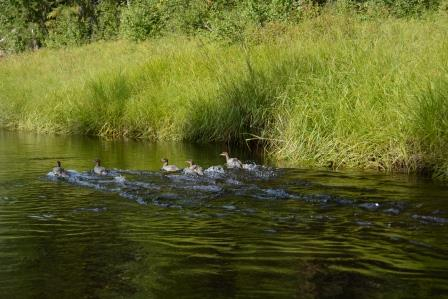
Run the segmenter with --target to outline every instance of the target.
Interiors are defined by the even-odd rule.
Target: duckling
[[[60,161],[57,161],[57,166],[54,167],[52,171],[53,175],[57,176],[58,177],[68,177],[68,173],[62,168],[61,163]]]
[[[101,166],[101,160],[99,159],[94,160],[94,161],[96,164],[93,170],[95,174],[100,175],[106,175],[108,174],[108,170],[105,167]]]
[[[168,172],[176,172],[180,170],[176,165],[168,165],[168,159],[164,158],[162,158],[161,161],[163,164],[162,168],[160,169]]]
[[[186,160],[188,161],[184,161],[190,166],[187,169],[191,170],[189,171],[191,172],[200,175],[200,176],[204,175],[203,170],[203,168],[201,166],[194,164],[195,163],[191,160]]]
[[[226,166],[229,168],[242,168],[243,165],[241,161],[236,158],[230,158],[228,153],[226,152],[224,152],[219,155],[226,157]]]

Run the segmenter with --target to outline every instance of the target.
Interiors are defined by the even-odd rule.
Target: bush
[[[13,27],[5,28],[0,32],[0,50],[9,53],[21,52],[30,49],[37,49],[41,43],[41,41],[43,38],[43,34],[37,24],[33,23],[23,23],[17,25]]]
[[[247,25],[236,10],[230,12],[226,13],[214,12],[210,18],[208,30],[211,37],[218,40],[222,40],[232,42],[236,42],[244,40],[244,31]]]
[[[439,6],[438,10],[440,14],[448,15],[448,0],[442,0],[439,5]]]
[[[114,1],[108,0],[104,0],[96,7],[97,23],[94,32],[96,39],[101,39],[106,40],[113,39],[117,37],[119,33],[120,19],[120,6],[117,6]]]
[[[47,27],[49,31],[46,41],[46,45],[50,47],[75,46],[83,44],[87,41],[87,29],[85,24],[79,21],[79,12],[80,8],[76,6],[71,7],[67,6],[60,6],[48,15],[49,21],[47,21]]]
[[[210,14],[212,12],[212,8],[206,1],[200,0],[180,0],[176,1],[171,1],[167,3],[164,12],[168,20],[167,21],[166,31],[184,33],[191,35],[203,30],[208,30]]]
[[[141,0],[132,2],[132,4],[122,10],[121,17],[120,33],[124,37],[131,40],[138,41],[146,40],[147,38],[159,35],[164,26],[163,9],[162,2],[155,0]]]
[[[396,0],[391,3],[393,13],[398,17],[415,16],[419,16],[423,14],[427,10],[434,10],[438,8],[439,0]]]
[[[41,45],[44,35],[40,27],[34,22],[27,22],[26,15],[20,8],[13,6],[8,6],[6,2],[0,2],[0,53],[9,53],[20,52],[29,49],[35,49]]]

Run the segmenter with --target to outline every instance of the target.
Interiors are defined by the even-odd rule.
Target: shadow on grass
[[[211,141],[220,141],[232,143],[242,143],[245,139],[255,136],[265,136],[270,127],[275,126],[276,113],[282,106],[293,104],[288,97],[284,98],[291,80],[296,77],[298,71],[308,73],[312,70],[305,70],[308,64],[299,59],[292,57],[281,62],[270,63],[268,68],[257,69],[247,59],[247,67],[244,73],[234,77],[219,78],[219,92],[216,98],[200,98],[190,104],[189,121],[186,125],[185,139],[202,142]]]
[[[448,164],[446,160],[448,145],[448,82],[446,79],[435,82],[417,97],[418,110],[414,113],[414,130],[419,144],[427,160],[431,171],[435,177],[444,178],[448,178]]]

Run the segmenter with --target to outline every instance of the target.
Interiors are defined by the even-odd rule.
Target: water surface
[[[84,137],[57,137],[0,131],[0,298],[11,298],[305,298],[446,298],[448,294],[448,200],[448,186],[427,179],[413,176],[261,167],[243,171],[208,171],[204,177],[179,174],[164,174],[159,171],[161,157],[169,157],[171,162],[183,167],[186,159],[191,158],[205,168],[224,163],[219,154],[226,147],[221,145],[161,144],[127,141],[109,141]],[[63,180],[46,176],[58,158],[71,173],[71,178]],[[90,171],[95,157],[100,157],[112,171],[108,177],[96,177]],[[236,155],[260,164],[260,160],[245,151],[232,150]]]

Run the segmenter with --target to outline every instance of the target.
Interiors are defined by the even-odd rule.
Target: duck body
[[[194,169],[194,172],[199,175],[202,176],[204,175],[203,168],[197,165],[196,165]]]
[[[226,166],[229,168],[242,168],[243,166],[243,164],[239,159],[235,158],[230,158],[228,153],[226,152],[224,152],[219,155],[226,157]]]
[[[228,168],[242,168],[242,164],[243,165],[241,161],[236,158],[230,158],[227,162],[227,164],[226,162]]]
[[[100,175],[106,175],[108,174],[108,170],[105,167],[101,166],[101,161],[98,159],[97,159],[94,161],[96,164],[93,170],[95,174]]]
[[[53,167],[52,174],[58,177],[68,177],[68,174],[61,165],[61,162],[59,161],[57,161],[57,166]]]
[[[179,169],[176,165],[169,165],[168,163],[168,159],[164,158],[160,160],[163,164],[161,170],[168,172],[175,172],[180,171],[180,167]]]
[[[189,167],[184,170],[187,170],[187,173],[196,174],[201,176],[204,175],[203,168],[200,166],[196,164],[191,160],[187,160],[186,163],[189,164]]]

